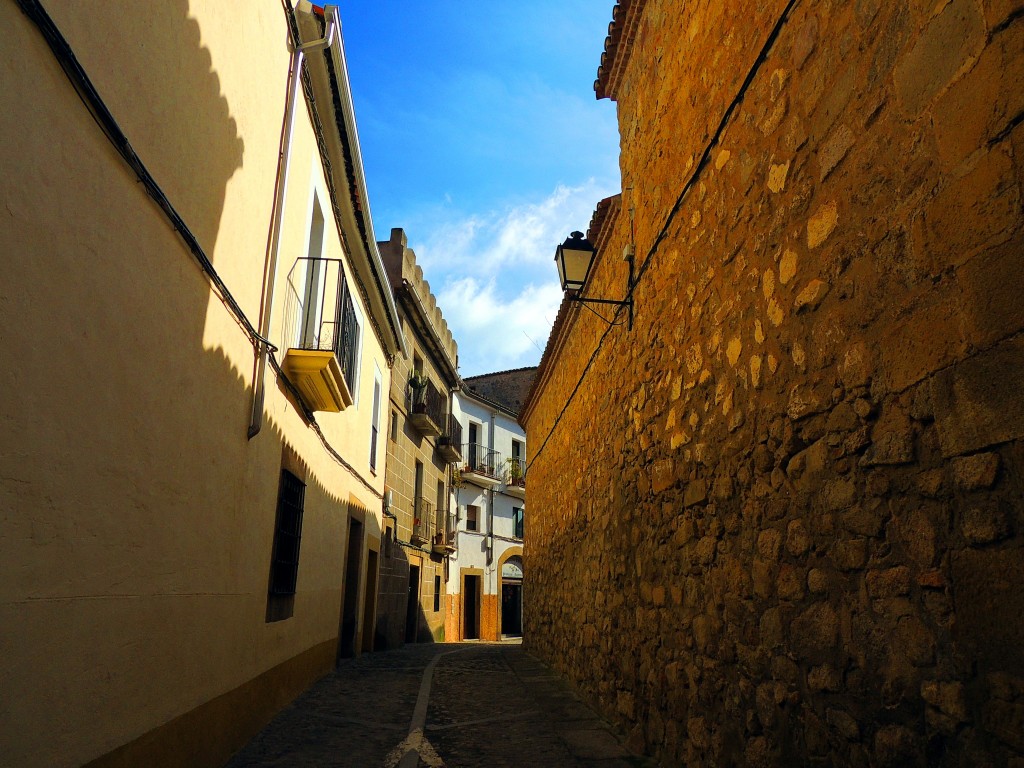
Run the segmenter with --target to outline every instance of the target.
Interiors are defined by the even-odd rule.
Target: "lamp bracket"
[[[626,306],[628,309],[628,328],[631,332],[633,323],[633,311],[634,305],[632,291],[635,283],[634,274],[634,258],[632,253],[624,253],[624,257],[629,265],[629,273],[627,283],[627,289],[626,298],[622,300],[615,300],[581,296],[577,294],[566,294],[566,300],[582,303],[602,304],[620,306]]]

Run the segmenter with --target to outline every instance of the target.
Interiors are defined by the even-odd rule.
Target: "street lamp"
[[[623,257],[629,262],[629,270],[626,299],[620,301],[616,300],[586,297],[580,295],[587,280],[596,255],[596,248],[584,236],[582,232],[574,231],[556,250],[555,260],[562,288],[566,294],[565,298],[570,301],[605,304],[628,307],[628,328],[632,330],[633,314],[633,304],[632,291],[634,279],[633,272],[634,263],[631,249],[628,245]]]

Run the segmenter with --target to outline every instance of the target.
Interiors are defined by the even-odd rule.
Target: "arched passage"
[[[523,635],[522,617],[523,579],[524,573],[523,568],[522,547],[516,546],[509,548],[502,553],[498,563],[498,569],[500,588],[500,598],[498,602],[498,625],[501,636],[517,637]]]

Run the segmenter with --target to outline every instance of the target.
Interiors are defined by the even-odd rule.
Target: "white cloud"
[[[557,281],[538,286],[530,283],[512,297],[502,297],[495,280],[483,284],[474,277],[465,277],[446,285],[439,296],[439,303],[459,346],[460,368],[463,375],[471,375],[532,365],[538,363],[562,297]]]
[[[616,191],[592,179],[580,186],[571,187],[560,185],[546,198],[538,202],[529,202],[509,207],[503,211],[472,215],[438,223],[432,231],[425,233],[422,241],[413,245],[419,263],[431,274],[442,274],[456,271],[486,279],[510,268],[515,269],[525,264],[531,266],[550,265],[553,275],[555,247],[573,230],[585,231],[597,202]]]
[[[554,262],[554,250],[574,229],[585,230],[598,201],[614,192],[593,179],[577,187],[559,186],[544,200],[512,206],[500,213],[467,216],[463,219],[439,223],[432,231],[423,232],[423,242],[413,246],[459,348],[460,367],[464,376],[537,364],[562,298]]]

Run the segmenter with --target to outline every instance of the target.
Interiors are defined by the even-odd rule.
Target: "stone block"
[[[983,709],[982,723],[985,729],[993,733],[1002,741],[1019,751],[1024,751],[1024,702],[1009,702],[993,700],[986,703]]]
[[[829,287],[823,280],[813,279],[799,292],[794,301],[794,311],[798,313],[807,310],[812,310],[816,309],[829,291]]]
[[[978,253],[1008,240],[1021,221],[1021,199],[1012,160],[999,144],[982,155],[973,169],[962,177],[953,179],[924,209],[922,244],[933,260],[932,272],[937,275],[949,266],[961,266]]]
[[[876,733],[874,739],[874,754],[877,765],[883,768],[902,768],[906,766],[915,765],[917,756],[923,753],[917,738],[911,730],[905,727],[897,725],[888,725],[880,728]]]
[[[811,541],[805,525],[802,520],[793,520],[788,524],[786,538],[786,548],[789,553],[795,557],[802,557],[809,550]]]
[[[998,453],[987,452],[965,457],[954,458],[951,462],[952,475],[958,489],[965,491],[973,491],[985,488],[990,488],[994,485],[1000,462]]]
[[[813,568],[808,573],[807,581],[809,590],[815,594],[823,594],[827,593],[829,585],[829,579],[828,574],[825,570],[818,568]]]
[[[910,573],[908,568],[903,565],[888,569],[869,572],[866,577],[868,592],[873,599],[885,599],[909,594],[910,588]]]
[[[871,508],[859,505],[842,515],[840,519],[842,527],[849,532],[862,536],[877,537],[883,533],[887,513],[882,506]]]
[[[1011,532],[1011,528],[1008,517],[1003,511],[996,507],[983,507],[981,508],[970,508],[964,512],[962,524],[962,532],[966,541],[973,546],[981,546],[1000,541],[1008,537]]]
[[[1015,338],[938,373],[932,379],[932,397],[941,453],[947,458],[984,449],[1003,442],[1024,438],[1024,399],[1019,394],[1024,391],[1024,338]]]
[[[821,206],[810,218],[807,225],[807,243],[809,248],[813,249],[825,242],[838,224],[838,209],[835,201],[829,201]]]
[[[906,115],[915,116],[951,81],[970,57],[978,54],[984,45],[986,29],[979,5],[973,0],[953,0],[938,16],[931,20],[906,54],[897,64],[894,73],[894,83],[899,101]]]
[[[952,581],[956,586],[954,593],[954,608],[957,619],[953,627],[953,639],[962,646],[963,652],[977,661],[980,671],[1001,671],[1024,678],[1024,655],[1020,650],[1024,645],[1024,592],[1021,588],[1021,554],[1018,548],[988,548],[984,549],[966,549],[954,553],[952,557]]]
[[[904,616],[898,621],[895,637],[893,653],[902,656],[912,665],[916,667],[923,667],[932,665],[935,661],[935,640],[931,631],[921,620],[914,616]]]
[[[842,689],[842,675],[835,667],[830,664],[824,664],[812,668],[808,674],[807,682],[808,686],[811,690],[820,691],[837,692]]]
[[[914,459],[913,430],[907,413],[898,407],[886,407],[879,420],[874,426],[871,433],[872,442],[861,461],[861,466],[892,465],[911,463]]]
[[[778,530],[772,529],[767,529],[762,531],[758,536],[757,543],[757,551],[761,558],[768,562],[777,562],[779,558],[782,542],[782,535]]]
[[[850,480],[846,478],[839,478],[825,483],[819,496],[821,503],[825,510],[832,512],[837,512],[851,507],[857,499],[857,492],[856,485]]]
[[[937,552],[937,536],[935,528],[929,515],[925,510],[916,509],[902,515],[897,515],[894,519],[894,525],[896,536],[912,560],[922,567],[930,567],[934,562]]]
[[[863,568],[867,561],[867,539],[857,539],[838,541],[834,544],[831,553],[833,561],[838,569],[844,571],[857,570]]]
[[[783,564],[780,568],[776,581],[777,593],[780,600],[795,601],[802,599],[805,593],[805,588],[804,584],[805,580],[804,571],[788,564]]]
[[[838,640],[839,619],[833,607],[827,603],[816,603],[794,619],[790,626],[790,642],[795,651],[807,658],[817,657],[833,648]]]
[[[1021,298],[1024,294],[1024,261],[1021,257],[1022,247],[1019,237],[990,250],[981,253],[958,269],[956,276],[960,288],[964,322],[968,339],[978,348],[986,348],[1024,329],[1024,312],[1021,305]]]
[[[964,686],[961,682],[932,681],[924,681],[921,686],[921,695],[925,702],[951,718],[957,723],[967,722],[968,716]]]
[[[688,483],[684,492],[683,505],[688,507],[705,502],[707,499],[707,482],[703,479],[698,479]]]
[[[671,459],[665,459],[654,462],[651,471],[651,488],[654,493],[662,493],[673,485],[675,481],[674,461]]]
[[[825,180],[846,155],[855,142],[854,133],[845,125],[840,125],[832,133],[818,152],[819,178],[819,183]]]
[[[963,313],[965,309],[957,296],[933,297],[933,303],[919,308],[904,320],[893,327],[889,338],[880,348],[880,372],[887,391],[895,393],[901,392],[966,354],[969,347],[967,339],[967,321]]]
[[[982,148],[1007,125],[1010,119],[1024,111],[1024,90],[1018,86],[1024,79],[1024,25],[1016,23],[992,38],[974,66],[948,89],[936,105],[933,121],[940,155],[949,168],[954,168],[974,152]]]

